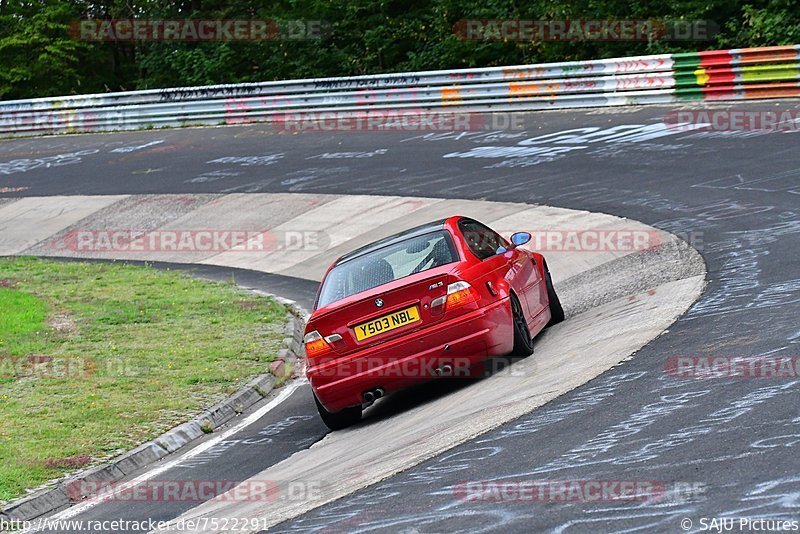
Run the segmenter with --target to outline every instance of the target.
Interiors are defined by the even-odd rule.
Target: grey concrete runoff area
[[[696,528],[715,517],[798,519],[798,461],[789,453],[798,433],[798,379],[792,376],[687,378],[668,372],[674,357],[795,356],[800,334],[793,318],[800,307],[800,280],[795,267],[799,229],[796,132],[699,131],[667,127],[662,119],[672,108],[652,107],[525,114],[524,129],[507,131],[282,133],[263,125],[21,139],[0,143],[0,226],[0,253],[172,262],[253,273],[251,287],[310,303],[316,282],[334,256],[396,230],[449,214],[469,214],[503,231],[525,230],[544,233],[634,231],[657,237],[662,245],[645,251],[543,249],[569,318],[538,338],[534,355],[475,383],[440,381],[390,396],[367,410],[363,424],[330,434],[317,419],[307,384],[299,379],[191,448],[129,475],[131,480],[266,480],[307,491],[261,504],[219,496],[205,502],[82,502],[54,513],[50,519],[96,520],[115,519],[169,521],[174,531],[197,531],[201,520],[248,520],[246,531],[554,531],[680,531],[688,519]],[[110,229],[151,231],[264,230],[279,241],[301,234],[320,246],[254,250],[130,251],[77,248],[73,236],[80,230],[96,236]],[[464,499],[464,486],[562,481],[649,481],[660,489],[660,498],[634,500]],[[730,109],[798,108],[797,101],[724,105]],[[271,432],[271,443],[255,443],[263,431]],[[206,523],[205,532],[223,531]]]

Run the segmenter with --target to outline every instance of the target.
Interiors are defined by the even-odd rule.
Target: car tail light
[[[474,302],[479,299],[479,295],[475,289],[468,283],[463,281],[459,281],[449,285],[447,289],[447,301],[446,308],[450,309]]]
[[[446,295],[433,300],[431,303],[431,313],[437,315],[441,313],[446,309],[450,310],[470,303],[476,302],[480,297],[477,291],[468,283],[464,281],[458,281],[448,285]]]
[[[306,355],[309,358],[315,357],[331,351],[331,348],[319,333],[317,330],[305,334],[304,340]]]

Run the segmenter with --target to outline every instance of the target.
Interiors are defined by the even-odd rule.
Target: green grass
[[[38,334],[45,329],[45,321],[47,317],[47,304],[33,295],[17,291],[0,286],[0,355],[19,356],[36,353],[45,347],[45,340]]]
[[[255,375],[265,372],[281,344],[286,309],[272,299],[248,294],[231,283],[216,283],[197,280],[181,273],[119,264],[57,262],[28,258],[0,259],[0,500],[8,500],[80,466],[102,462],[156,436],[229,395]]]

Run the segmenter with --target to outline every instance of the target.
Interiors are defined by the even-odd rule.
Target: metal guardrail
[[[783,98],[800,96],[800,45],[728,50],[504,67],[297,80],[139,91],[20,100],[0,102],[0,135],[15,135],[122,130],[203,124],[237,124],[259,121],[282,121],[297,114],[342,112],[364,115],[391,110],[465,112],[516,111],[678,102],[701,100],[733,100],[753,98]]]

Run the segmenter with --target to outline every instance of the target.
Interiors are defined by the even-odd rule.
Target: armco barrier
[[[697,100],[731,100],[755,98],[783,98],[800,96],[800,45],[699,52],[519,66],[298,80],[125,92],[0,102],[0,135],[14,135],[121,130],[196,124],[237,124],[259,121],[282,121],[290,114],[314,112],[351,112],[355,114],[393,110],[468,112],[515,111],[677,102]]]

